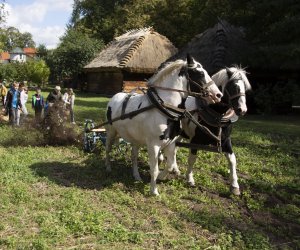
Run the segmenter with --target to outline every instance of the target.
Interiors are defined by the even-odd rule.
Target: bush
[[[292,105],[299,104],[299,99],[300,89],[296,82],[296,81],[291,80],[287,82],[278,82],[272,86],[271,84],[261,85],[258,88],[255,92],[254,99],[257,106],[257,111],[261,113],[286,114],[292,112]]]
[[[1,79],[5,79],[9,82],[17,81],[20,82],[26,81],[29,82],[44,83],[48,81],[48,79],[50,72],[49,68],[45,63],[43,60],[35,60],[33,61],[29,61],[25,63],[20,63],[16,62],[0,65],[0,77]]]

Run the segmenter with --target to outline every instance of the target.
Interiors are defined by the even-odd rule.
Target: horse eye
[[[201,77],[205,77],[203,76],[205,75],[203,71],[200,71],[199,74]]]

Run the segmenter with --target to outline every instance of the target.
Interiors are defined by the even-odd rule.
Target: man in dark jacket
[[[6,103],[5,106],[7,110],[9,115],[9,119],[10,123],[14,126],[17,125],[18,109],[22,109],[22,105],[20,99],[19,84],[16,82],[15,81],[12,85],[11,89],[8,91],[6,99]]]
[[[51,92],[49,94],[46,101],[48,101],[46,102],[50,104],[51,107],[51,103],[53,105],[54,103],[58,101],[62,101],[62,97],[61,90],[60,86],[56,86],[54,90]]]

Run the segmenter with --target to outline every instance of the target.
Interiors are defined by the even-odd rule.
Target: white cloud
[[[73,0],[48,0],[38,1],[34,0],[31,4],[24,4],[15,6],[5,3],[5,9],[8,13],[6,21],[6,26],[12,26],[18,28],[22,32],[28,32],[33,35],[33,39],[37,44],[45,44],[49,49],[56,47],[60,37],[64,34],[65,30],[66,22],[58,25],[50,25],[45,22],[47,15],[53,15],[53,19],[58,14],[54,12],[65,13],[65,15],[68,19],[70,17],[72,9]]]

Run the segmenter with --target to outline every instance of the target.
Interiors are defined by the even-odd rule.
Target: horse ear
[[[194,59],[188,52],[187,55],[187,63],[189,68],[193,68],[195,63]]]
[[[226,72],[229,80],[231,78],[233,74],[233,72],[229,69],[231,68],[226,67]]]

